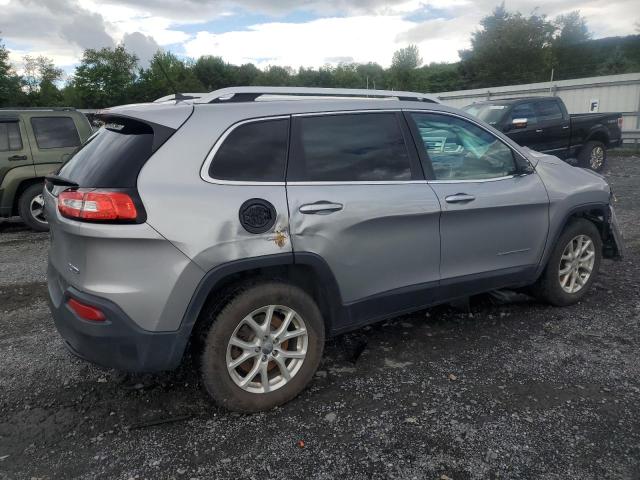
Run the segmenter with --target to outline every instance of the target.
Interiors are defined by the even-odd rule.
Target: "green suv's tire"
[[[43,188],[43,184],[39,183],[30,186],[23,191],[18,200],[18,208],[19,214],[25,224],[35,231],[44,232],[49,231],[49,226],[44,215],[44,203],[42,195]]]
[[[250,285],[236,293],[216,315],[214,309],[211,313],[210,326],[204,337],[204,343],[200,361],[202,380],[207,391],[217,404],[229,410],[247,413],[267,410],[290,401],[302,391],[311,380],[320,362],[324,344],[324,324],[320,311],[311,296],[297,286],[275,281]]]
[[[590,169],[597,172],[601,172],[605,168],[607,157],[607,151],[605,146],[602,142],[596,141],[590,141],[585,144],[578,155],[578,166]]]
[[[597,274],[602,259],[602,242],[599,231],[593,223],[584,219],[574,219],[564,230],[560,236],[549,259],[545,270],[533,289],[535,296],[555,306],[565,306],[574,304],[583,298],[591,286]]]

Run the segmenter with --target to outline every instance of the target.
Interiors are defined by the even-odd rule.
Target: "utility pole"
[[[551,73],[550,82],[549,91],[551,94],[553,88],[552,84],[554,76],[554,68],[552,68]]]

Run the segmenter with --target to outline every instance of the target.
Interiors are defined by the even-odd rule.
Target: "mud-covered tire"
[[[602,257],[602,242],[599,231],[593,223],[584,219],[575,219],[566,226],[556,243],[542,275],[531,291],[538,298],[555,306],[566,306],[574,304],[581,300],[588,291],[597,275]],[[571,293],[564,289],[561,282],[565,278],[561,274],[561,260],[565,266],[570,262],[562,257],[569,247],[569,243],[582,236],[589,238],[593,244],[593,265],[589,276],[578,291]]]
[[[311,380],[321,360],[325,338],[323,318],[318,307],[310,295],[298,287],[280,281],[268,281],[248,286],[235,292],[222,309],[212,310],[208,331],[204,332],[200,364],[203,385],[216,404],[229,410],[246,413],[268,410],[291,400],[299,394]],[[229,367],[229,358],[233,359],[230,341],[239,337],[238,329],[247,317],[259,310],[270,306],[282,306],[293,311],[297,320],[292,321],[304,326],[306,332],[305,343],[306,354],[298,368],[284,384],[268,392],[249,391],[238,384],[238,370]],[[271,357],[263,353],[267,347],[263,345],[258,356],[246,360],[251,367],[246,367],[248,371],[253,371],[252,367],[267,357],[272,380],[285,381],[282,370]],[[271,343],[272,349],[284,359],[283,352],[290,353],[286,350],[276,350],[282,346]],[[249,343],[261,340],[256,336],[244,339]],[[271,314],[275,319],[280,313],[276,312]],[[284,358],[291,365],[293,360]],[[250,352],[250,348],[241,352]],[[280,327],[285,323],[281,320]],[[289,340],[295,342],[303,340]]]
[[[590,169],[597,172],[601,172],[605,168],[607,157],[607,151],[606,147],[602,142],[596,141],[588,141],[583,147],[578,155],[578,166]]]
[[[23,191],[18,201],[18,211],[20,216],[26,225],[33,230],[40,232],[45,232],[49,230],[49,226],[44,216],[44,201],[42,196],[43,184],[39,183],[30,186]],[[41,212],[40,216],[37,212]]]

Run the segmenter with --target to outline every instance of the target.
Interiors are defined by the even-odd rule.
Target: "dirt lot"
[[[420,312],[328,341],[323,364],[310,388],[287,406],[251,417],[229,414],[212,406],[199,388],[197,377],[188,363],[177,372],[154,376],[130,377],[87,364],[68,355],[50,319],[46,303],[45,266],[47,234],[33,234],[16,222],[0,221],[0,479],[28,478],[199,478],[310,478],[327,479],[348,478],[449,479],[480,478],[640,478],[640,294],[640,157],[612,157],[607,174],[619,200],[617,207],[629,253],[623,263],[604,261],[599,280],[584,302],[562,310],[530,301],[505,305],[494,304],[487,296],[473,300],[471,314],[444,307]]]

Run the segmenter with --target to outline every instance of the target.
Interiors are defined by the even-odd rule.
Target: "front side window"
[[[416,125],[423,148],[431,161],[436,180],[479,180],[507,176],[512,174],[517,170],[512,150],[492,134],[468,121],[460,118],[447,115],[424,113],[410,113]]]
[[[68,117],[35,117],[31,119],[31,123],[38,147],[41,149],[76,147],[81,144],[78,132],[72,118]]]
[[[0,151],[13,151],[22,150],[23,146],[18,122],[0,122]]]
[[[257,121],[240,125],[231,131],[217,151],[209,168],[209,176],[218,180],[241,181],[276,182],[284,182],[288,143],[289,119],[275,119],[269,120]]]
[[[512,110],[510,116],[510,122],[513,122],[514,119],[527,119],[527,126],[537,125],[537,119],[536,114],[531,103],[523,103],[515,106]]]
[[[288,181],[403,181],[412,179],[411,164],[396,113],[380,113],[340,114],[296,118],[296,132],[295,159],[289,165]]]
[[[552,101],[543,101],[535,103],[535,108],[537,115],[539,121],[544,121],[559,120],[563,118],[562,110],[559,105],[556,101],[550,100]]]

